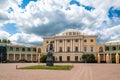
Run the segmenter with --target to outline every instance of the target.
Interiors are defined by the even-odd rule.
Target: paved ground
[[[73,69],[69,71],[59,70],[20,70],[16,69],[16,65],[18,65],[18,67],[32,65],[39,65],[36,63],[8,63],[6,64],[0,64],[0,80],[120,80],[120,64],[88,64],[72,63],[64,63],[54,64],[57,65],[74,65],[74,68]],[[46,64],[42,64],[40,65],[44,65]]]

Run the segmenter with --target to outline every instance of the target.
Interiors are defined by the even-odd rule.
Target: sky
[[[43,37],[52,36],[53,36],[68,29],[74,29],[78,30],[82,33],[86,34],[87,35],[96,35],[98,36],[97,41],[100,44],[102,44],[109,41],[116,40],[120,40],[120,0],[0,0],[0,39],[9,39],[14,44],[33,45],[41,45],[43,41]]]

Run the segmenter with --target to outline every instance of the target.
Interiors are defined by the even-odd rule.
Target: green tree
[[[94,54],[83,54],[82,57],[85,62],[86,64],[86,62],[90,63],[95,62],[95,58]]]
[[[11,43],[11,41],[9,40],[7,40],[7,43]]]
[[[42,57],[41,55],[40,62],[44,62],[42,63],[46,62],[47,56],[48,55],[43,55]]]
[[[7,43],[7,39],[3,39],[2,42],[3,43]]]
[[[1,40],[0,38],[0,42],[1,44]]]

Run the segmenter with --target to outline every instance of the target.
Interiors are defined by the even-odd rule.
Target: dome
[[[78,30],[72,29],[67,29],[69,30],[65,30],[65,31],[58,34],[55,36],[75,36],[82,35]]]

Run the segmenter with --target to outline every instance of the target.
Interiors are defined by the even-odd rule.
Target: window
[[[59,56],[59,61],[62,62],[62,56]]]
[[[49,43],[47,40],[46,43]]]
[[[105,47],[105,50],[108,51],[109,49],[109,47]]]
[[[75,41],[76,42],[78,42],[77,38]]]
[[[29,48],[26,50],[31,51],[31,49]]]
[[[69,31],[69,35],[72,35],[71,31],[70,33]]]
[[[93,39],[89,40],[92,42],[93,42]]]
[[[101,46],[99,49],[99,52],[103,52],[103,48]]]
[[[87,42],[87,40],[84,40],[84,42]]]
[[[75,56],[75,61],[78,61],[78,56]]]
[[[19,51],[19,48],[16,48],[16,51]]]
[[[75,47],[75,52],[78,52],[78,47]]]
[[[38,53],[41,53],[41,48],[38,48]]]
[[[67,42],[70,42],[70,40],[67,40]]]
[[[62,43],[62,40],[58,41],[61,43]]]
[[[116,50],[116,47],[114,46],[113,45],[112,50]]]
[[[10,51],[13,51],[13,47],[10,47]]]
[[[70,61],[70,56],[67,56],[67,61]]]
[[[73,35],[76,35],[75,31],[74,33],[73,31]]]
[[[51,42],[54,43],[54,41]]]
[[[70,52],[70,47],[67,47],[67,52]]]
[[[84,52],[87,52],[87,47],[84,47]]]
[[[25,51],[25,48],[22,48],[22,51]]]
[[[62,52],[62,47],[60,47],[59,50],[59,52]]]
[[[36,52],[36,48],[33,48],[33,51]]]
[[[91,47],[91,52],[93,52],[94,51],[94,47],[92,45]]]

